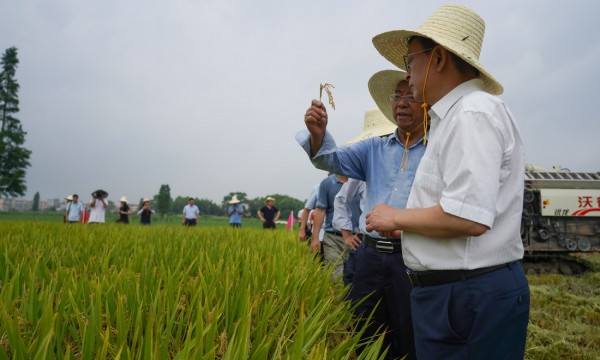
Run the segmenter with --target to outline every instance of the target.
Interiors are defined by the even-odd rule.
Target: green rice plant
[[[168,225],[146,227],[109,224],[93,226],[35,222],[1,222],[0,230],[0,359],[25,358],[48,359],[296,359],[380,359],[381,338],[373,339],[360,356],[354,355],[362,330],[358,329],[348,304],[342,300],[343,287],[329,281],[330,269],[324,269],[291,232],[221,227],[187,228]]]

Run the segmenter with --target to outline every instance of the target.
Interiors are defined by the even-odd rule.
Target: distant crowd
[[[101,224],[106,222],[106,211],[109,206],[107,201],[108,193],[103,190],[97,190],[92,193],[92,198],[87,208],[79,199],[78,194],[69,195],[65,199],[67,202],[64,215],[64,222],[74,224]],[[257,215],[263,224],[263,229],[275,229],[278,220],[281,214],[278,208],[274,206],[275,202],[275,198],[268,196],[264,202],[264,206],[257,211]],[[242,225],[242,219],[246,209],[236,195],[233,195],[229,203],[227,211],[230,226],[234,228],[240,228]],[[183,207],[181,221],[184,226],[195,226],[197,225],[200,212],[199,208],[195,203],[195,199],[190,197],[187,204]],[[152,203],[151,199],[143,198],[141,207],[137,212],[140,218],[140,225],[150,225],[155,211],[152,207]],[[122,196],[120,200],[117,223],[130,224],[130,216],[134,214],[126,197]]]

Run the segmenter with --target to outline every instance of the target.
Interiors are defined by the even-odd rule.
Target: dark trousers
[[[406,267],[403,262],[402,253],[382,253],[370,247],[363,242],[355,252],[354,257],[354,272],[352,285],[348,297],[353,303],[365,298],[367,299],[356,308],[355,313],[364,322],[369,315],[374,311],[372,319],[363,336],[364,339],[386,332],[383,348],[389,347],[386,359],[398,359],[404,356],[408,359],[415,359],[415,351],[413,335],[413,325],[411,319],[410,294],[412,287],[406,273]],[[356,350],[361,351],[360,347]]]
[[[197,224],[197,220],[194,218],[190,219],[186,218],[185,221],[185,225],[188,226],[196,226]]]
[[[418,286],[414,287],[411,296],[411,300],[417,355],[419,359],[523,359],[525,346],[527,326],[529,318],[530,294],[527,280],[521,266],[517,261],[504,268],[471,278],[446,284],[422,287]]]
[[[276,227],[276,223],[271,220],[266,220],[263,224],[263,229],[275,229]]]
[[[354,260],[355,250],[349,250],[348,254],[348,258],[345,264],[344,263],[343,274],[343,281],[345,285],[349,285],[353,282],[354,270],[355,266],[354,265]]]

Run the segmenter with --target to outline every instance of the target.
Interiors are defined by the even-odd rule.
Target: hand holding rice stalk
[[[332,84],[328,83],[322,83],[324,84],[320,84],[320,93],[319,100],[321,101],[323,89],[327,93],[329,102],[329,103],[334,111],[335,109],[335,105],[332,94],[330,89],[333,88],[335,88]]]

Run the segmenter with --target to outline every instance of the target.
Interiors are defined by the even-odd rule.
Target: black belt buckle
[[[376,250],[383,253],[390,253],[390,254],[394,252],[394,244],[390,241],[382,240],[378,240],[376,243]]]

